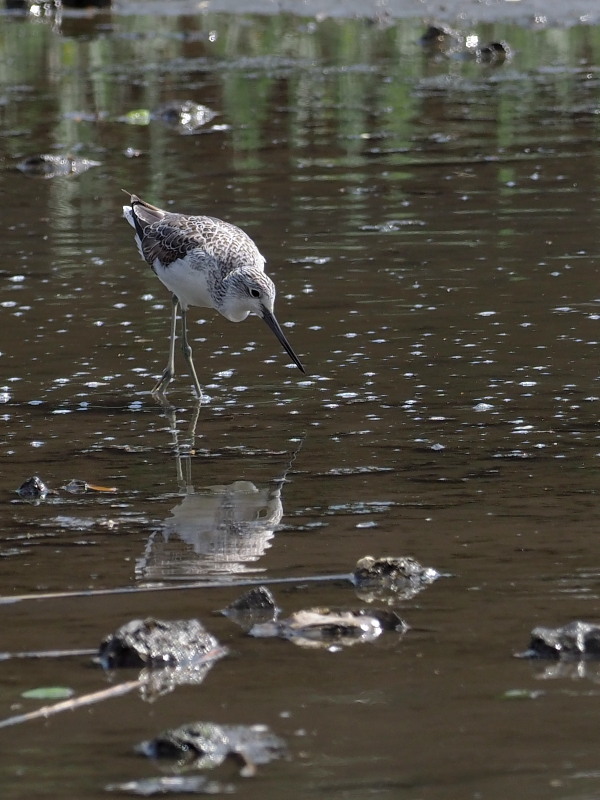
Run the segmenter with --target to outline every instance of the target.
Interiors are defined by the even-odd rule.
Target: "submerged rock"
[[[183,135],[196,133],[216,117],[217,113],[213,109],[190,100],[184,101],[177,101],[173,100],[166,103],[153,110],[146,108],[133,109],[118,119],[128,124],[144,126],[148,125],[154,120],[159,120]]]
[[[215,111],[208,107],[189,100],[184,102],[176,101],[171,101],[159,107],[153,112],[152,117],[159,119],[171,126],[176,128],[181,134],[192,134],[212,120],[217,114]]]
[[[141,742],[136,748],[137,752],[150,758],[175,760],[180,768],[208,769],[218,766],[228,758],[234,758],[241,766],[240,774],[247,777],[255,774],[257,765],[265,764],[285,754],[286,748],[285,742],[273,733],[264,725],[220,725],[209,722],[196,722],[162,732],[154,739]]]
[[[36,501],[45,499],[48,494],[55,495],[56,491],[50,489],[39,476],[35,475],[26,480],[16,491],[21,498],[28,500]]]
[[[555,628],[543,627],[537,627],[532,630],[529,647],[526,651],[514,655],[520,658],[539,658],[572,660],[587,657],[600,658],[600,625],[581,621],[573,621],[564,626]]]
[[[277,608],[272,592],[266,586],[259,586],[253,587],[230,604],[223,612],[226,615],[232,612],[250,612],[267,610],[276,612]]]
[[[491,42],[481,47],[478,52],[479,60],[484,63],[500,64],[512,57],[512,50],[506,42]]]
[[[124,625],[100,644],[98,660],[105,669],[144,667],[139,676],[142,696],[149,699],[173,690],[178,685],[200,684],[216,661],[226,655],[227,651],[196,619],[169,621],[163,621],[150,618],[144,620],[134,620]]]
[[[409,627],[395,612],[385,610],[369,609],[350,610],[321,608],[299,610],[285,619],[253,625],[249,631],[250,635],[257,638],[270,637],[278,637],[290,640],[301,646],[317,648],[329,648],[333,645],[342,645],[347,646],[359,643],[368,643],[374,641],[385,631],[395,631],[403,634]]]
[[[461,44],[462,38],[458,32],[443,24],[433,24],[428,26],[420,38],[419,41],[426,52],[433,53],[444,53],[457,49]]]
[[[434,569],[422,566],[418,561],[410,557],[397,557],[385,556],[376,558],[371,556],[365,556],[357,562],[353,575],[353,580],[360,597],[369,601],[386,598],[391,601],[399,599],[408,599],[439,578],[441,574]]]
[[[39,476],[35,475],[26,480],[16,491],[21,498],[31,501],[40,501],[45,499],[49,495],[58,496],[59,492],[49,488]],[[89,483],[82,480],[77,480],[73,479],[67,484],[60,487],[71,494],[76,494],[88,491],[116,493],[116,487],[107,487]]]
[[[265,586],[253,587],[238,598],[220,612],[247,630],[257,623],[264,623],[275,620],[280,610],[277,606],[272,592]]]
[[[435,56],[467,61],[474,60],[480,63],[500,65],[510,58],[512,54],[511,49],[507,43],[502,41],[492,41],[485,45],[480,45],[478,36],[474,34],[464,34],[441,24],[432,24],[425,31],[419,40],[424,51],[430,56]]]
[[[33,177],[51,178],[78,175],[93,167],[102,165],[100,162],[74,156],[64,155],[41,154],[26,158],[17,164],[17,168],[26,175]]]
[[[122,626],[101,643],[99,651],[99,659],[105,669],[146,666],[156,668],[189,665],[203,661],[208,656],[219,653],[222,649],[217,639],[205,630],[203,625],[197,619],[166,621],[148,618],[144,620],[133,620]]]

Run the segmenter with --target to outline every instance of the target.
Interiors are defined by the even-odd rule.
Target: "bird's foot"
[[[159,380],[153,388],[151,393],[154,395],[164,395],[168,386],[172,380],[174,376],[173,372],[170,368],[166,368],[163,373]]]

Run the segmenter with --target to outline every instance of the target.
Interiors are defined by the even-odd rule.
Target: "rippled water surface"
[[[182,687],[150,704],[134,693],[80,710],[0,730],[2,797],[102,797],[106,784],[160,775],[159,767],[132,754],[134,744],[168,727],[199,719],[225,723],[265,723],[289,742],[289,759],[261,767],[254,779],[240,778],[234,766],[219,773],[240,797],[425,798],[591,798],[600,792],[597,671],[591,664],[565,672],[513,659],[535,625],[598,618],[599,340],[598,220],[600,28],[485,25],[459,29],[472,38],[449,52],[427,52],[420,43],[424,20],[327,20],[218,14],[183,16],[0,16],[0,198],[2,206],[0,286],[2,435],[0,595],[21,600],[0,605],[4,652],[96,647],[105,635],[133,617],[200,618],[230,651],[199,686]],[[164,408],[149,393],[168,358],[169,295],[138,255],[121,211],[124,188],[168,209],[219,216],[241,226],[257,241],[278,289],[277,316],[308,370],[303,377],[257,317],[236,326],[206,308],[191,311],[190,330],[198,373],[208,399],[198,411],[183,359]],[[311,606],[364,607],[344,575],[365,555],[411,555],[445,576],[397,608],[411,630],[333,652],[247,636],[231,621],[213,614],[241,594],[238,582],[269,581],[284,614]],[[6,660],[0,664],[0,718],[31,711],[41,703],[21,697],[30,688],[61,685],[85,694],[112,684],[84,658]],[[98,162],[71,175],[33,175],[31,157],[43,154]],[[55,491],[37,504],[20,499],[14,490],[36,473]],[[165,110],[188,100],[214,111],[198,126]],[[505,62],[486,63],[477,48],[491,41],[507,41],[512,52]],[[72,478],[112,491],[73,492],[65,488]],[[177,588],[197,580],[215,584],[203,589]]]

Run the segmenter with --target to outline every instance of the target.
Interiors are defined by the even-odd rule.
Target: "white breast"
[[[215,308],[215,302],[211,295],[206,278],[206,271],[201,269],[195,269],[189,265],[189,261],[185,259],[179,259],[173,262],[167,267],[162,266],[158,259],[154,262],[153,268],[157,276],[170,292],[176,295],[184,309],[190,306],[210,307]]]

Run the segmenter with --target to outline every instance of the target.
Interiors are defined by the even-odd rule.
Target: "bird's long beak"
[[[275,317],[267,308],[263,307],[262,314],[262,318],[275,335],[291,359],[303,374],[305,370],[298,357],[287,340],[278,322]]]

